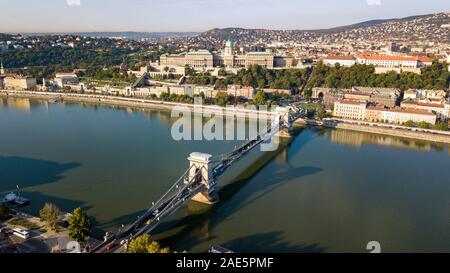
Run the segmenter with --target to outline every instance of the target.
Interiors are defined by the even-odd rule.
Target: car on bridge
[[[108,250],[114,249],[113,248],[117,245],[115,244],[117,243],[113,242],[109,244],[108,244],[106,248]]]

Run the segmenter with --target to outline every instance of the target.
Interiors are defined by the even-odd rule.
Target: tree
[[[68,228],[69,232],[69,236],[73,239],[81,243],[85,242],[86,238],[90,236],[91,232],[90,227],[90,222],[88,217],[86,213],[81,210],[81,208],[76,208],[73,212],[69,219],[69,226]]]
[[[152,240],[150,236],[148,235],[144,235],[136,238],[130,242],[127,248],[127,253],[135,253],[133,254],[140,253],[170,253],[170,249],[168,247],[166,248],[162,248],[158,242]]]
[[[424,121],[422,121],[418,123],[418,127],[424,129],[428,129],[430,128],[430,124]]]
[[[447,131],[449,128],[449,124],[445,122],[439,122],[439,123],[435,125],[435,129],[443,131]]]
[[[226,106],[229,100],[229,95],[225,92],[218,92],[216,95],[216,96],[214,101],[216,105],[223,106],[223,107]]]
[[[255,104],[259,106],[260,105],[265,105],[266,103],[266,97],[264,92],[262,91],[258,91],[255,96],[253,100]]]
[[[9,210],[4,204],[0,204],[0,219],[7,219],[9,216]]]
[[[57,228],[57,220],[59,216],[61,213],[60,209],[54,204],[52,203],[46,203],[42,209],[40,211],[40,218],[44,221],[45,221],[49,228],[53,229],[51,230],[56,230]]]
[[[218,71],[218,76],[223,76],[223,77],[227,76],[228,73],[227,73],[226,69],[222,68]]]
[[[415,125],[415,123],[411,120],[407,121],[403,124],[403,125],[407,127],[414,127]]]
[[[327,113],[323,107],[318,107],[316,114],[317,118],[322,119],[326,118],[327,117]]]

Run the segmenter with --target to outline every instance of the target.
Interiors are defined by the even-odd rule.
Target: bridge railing
[[[160,201],[147,211],[144,215],[140,217],[141,220],[136,221],[136,225],[140,225],[141,221],[150,220],[150,223],[147,221],[146,225],[137,232],[133,237],[134,238],[138,236],[149,232],[159,223],[161,219],[170,215],[174,212],[180,207],[194,196],[202,191],[205,186],[203,182],[204,178],[201,176],[202,172],[205,168],[203,167],[196,171],[192,178],[185,183],[183,182],[182,187],[177,187],[180,181],[184,181],[183,179],[178,180],[166,194],[165,193],[166,198],[162,197]],[[182,178],[189,174],[193,166],[191,166]],[[153,221],[156,219],[158,221]]]
[[[278,132],[279,132],[280,128],[287,125],[280,123],[280,120],[276,120],[271,123],[270,127],[268,126],[256,137],[247,141],[229,153],[220,155],[215,157],[213,157],[213,161],[218,163],[213,169],[213,173],[214,177],[220,176],[224,172],[235,162],[239,160],[243,156],[249,152],[255,147],[265,141]]]
[[[183,174],[172,186],[156,203],[152,203],[152,208],[155,207],[157,207],[164,203],[168,200],[166,200],[173,191],[180,188],[180,185],[184,184],[184,183],[189,176],[191,171],[195,166],[190,166]]]
[[[141,226],[143,222],[149,219],[150,223],[148,222],[135,233],[132,237],[133,238],[151,231],[159,224],[161,218],[169,216],[197,194],[204,190],[205,186],[204,179],[201,174],[205,170],[204,166],[196,171],[194,175],[189,179],[192,168],[196,167],[192,164],[185,172],[172,186],[156,203],[152,203],[152,207],[142,216],[127,229],[120,234],[124,235]],[[268,139],[283,128],[290,125],[282,121],[279,117],[254,138],[247,141],[240,146],[229,153],[213,157],[212,162],[217,163],[213,170],[213,182],[219,176],[234,163],[257,146]],[[297,107],[292,107],[289,112],[293,112],[293,119],[297,118],[305,114],[305,110]],[[101,251],[103,247],[97,247],[95,251]],[[100,245],[104,246],[107,243],[105,242]],[[157,221],[155,222],[155,217]]]

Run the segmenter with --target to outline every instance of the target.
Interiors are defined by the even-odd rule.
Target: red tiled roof
[[[366,109],[369,110],[374,110],[390,112],[409,113],[414,114],[418,114],[425,115],[434,116],[436,115],[426,110],[421,109],[407,108],[401,108],[399,107],[391,108],[376,106],[370,106]]]
[[[356,59],[352,56],[328,56],[323,59],[325,60],[354,60]]]
[[[372,60],[376,60],[397,61],[418,61],[418,57],[400,56],[394,56],[376,55],[372,55],[362,54],[358,56],[358,57],[362,59]]]
[[[344,104],[359,105],[363,104],[367,104],[367,101],[363,100],[349,99],[341,99],[343,100],[338,100],[339,103]]]
[[[431,58],[427,57],[418,57],[418,61],[423,62],[427,62],[431,63],[433,60]]]
[[[436,107],[437,108],[445,108],[445,104],[439,104],[429,103],[421,102],[417,102],[417,105],[420,106]]]

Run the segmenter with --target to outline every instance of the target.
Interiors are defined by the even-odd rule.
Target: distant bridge
[[[208,204],[213,204],[219,201],[217,190],[216,188],[218,179],[225,171],[260,144],[270,139],[273,135],[278,134],[283,137],[289,136],[292,129],[292,125],[294,121],[307,115],[307,111],[295,106],[277,107],[277,118],[261,133],[228,153],[214,157],[208,154],[193,152],[188,159],[190,163],[189,167],[184,173],[160,199],[155,203],[142,215],[135,221],[115,234],[105,236],[104,242],[90,250],[95,253],[116,252],[122,252],[128,242],[137,237],[149,233],[153,230],[166,218],[182,207],[186,203],[191,200]]]

